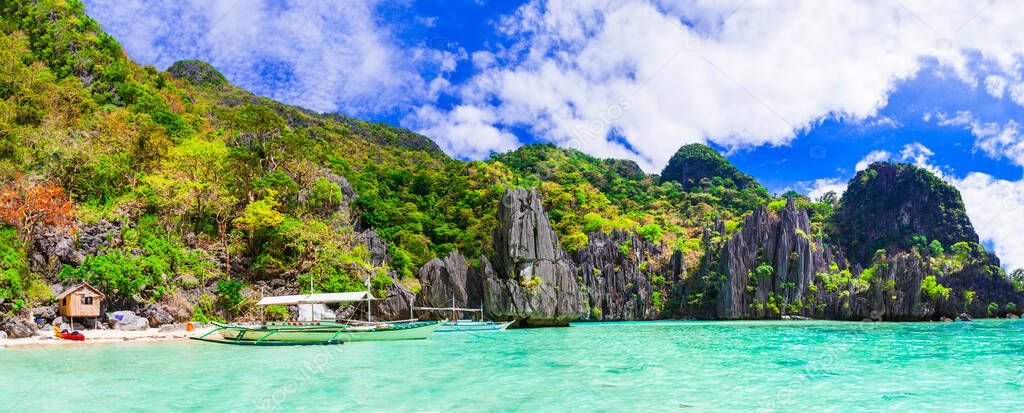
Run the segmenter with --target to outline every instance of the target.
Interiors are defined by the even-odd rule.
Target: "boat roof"
[[[430,311],[449,311],[472,312],[482,312],[482,309],[478,308],[470,308],[448,307],[414,307],[413,310]]]
[[[370,293],[366,291],[360,292],[328,293],[312,294],[277,296],[271,296],[263,297],[256,305],[289,305],[326,303],[338,303],[362,301],[373,300],[374,298]]]

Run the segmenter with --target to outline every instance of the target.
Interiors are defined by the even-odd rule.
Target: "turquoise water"
[[[1021,411],[1024,407],[1024,320],[986,320],[967,323],[718,322],[612,323],[578,324],[570,328],[524,330],[477,334],[436,334],[426,341],[348,344],[337,346],[254,348],[197,342],[19,349],[0,349],[0,409],[7,411],[69,411],[128,411],[204,410],[213,411],[427,411],[450,412],[503,411],[808,411]]]

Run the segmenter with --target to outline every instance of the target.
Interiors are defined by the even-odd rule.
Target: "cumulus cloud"
[[[996,75],[991,75],[985,78],[985,85],[987,93],[993,97],[999,99],[1003,97],[1005,90],[1007,86],[1007,81],[1004,77]]]
[[[375,1],[350,1],[342,7],[326,2],[292,2],[219,0],[153,1],[87,0],[87,12],[98,20],[106,31],[115,36],[134,60],[164,68],[179,59],[200,59],[211,63],[236,85],[274,99],[320,111],[340,111],[355,115],[387,112],[419,104],[442,92],[437,88],[450,86],[433,80],[439,75],[453,70],[456,62],[467,57],[462,50],[435,50],[422,45],[403,45],[387,27],[378,24]],[[429,18],[420,24],[433,24]]]
[[[835,192],[837,196],[841,196],[845,191],[847,187],[847,181],[837,177],[832,177],[828,178],[821,178],[810,181],[804,181],[798,182],[795,186],[797,190],[805,193],[811,200],[816,200],[828,192]]]
[[[1024,136],[1021,132],[1021,125],[1016,121],[1011,119],[1003,123],[995,122],[986,122],[979,119],[971,111],[958,111],[953,117],[941,112],[934,115],[940,126],[959,126],[969,130],[975,138],[974,148],[982,151],[992,158],[997,159],[1006,159],[1020,166],[1024,166]]]
[[[628,156],[648,171],[657,173],[680,144],[713,141],[728,148],[787,144],[798,133],[831,116],[857,121],[875,116],[897,83],[932,65],[947,69],[973,86],[982,78],[997,91],[997,76],[1018,70],[1023,45],[1015,34],[1020,22],[1010,3],[935,2],[923,1],[837,3],[827,2],[700,2],[690,3],[601,0],[535,0],[500,21],[499,28],[513,43],[492,54],[473,56],[480,71],[456,92],[462,104],[493,114],[494,123],[501,127],[524,128],[540,139],[567,146],[583,140],[586,151],[599,156]],[[631,102],[630,109],[611,119],[604,114],[622,98]],[[581,137],[578,131],[595,123],[597,132]]]
[[[1006,269],[1024,268],[1024,231],[1024,194],[1024,180],[1013,181],[998,179],[987,174],[974,172],[961,179],[954,178],[950,180],[960,191],[966,205],[968,214],[981,240],[991,243]]]
[[[1010,98],[1017,104],[1024,107],[1024,83],[1017,83],[1009,88]]]
[[[467,158],[474,159],[485,159],[493,152],[508,151],[520,145],[517,139],[513,134],[493,126],[494,122],[493,114],[470,106],[460,106],[447,113],[443,113],[433,106],[425,106],[417,110],[413,117],[423,125],[413,124],[427,136],[443,136],[447,138],[436,141],[446,153],[457,153]]]
[[[866,156],[856,163],[855,167],[855,171],[861,171],[867,169],[870,164],[877,162],[881,162],[889,160],[893,158],[893,156],[890,152],[883,150],[876,150],[869,152]]]

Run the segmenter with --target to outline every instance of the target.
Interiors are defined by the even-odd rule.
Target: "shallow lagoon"
[[[786,322],[669,322],[581,323],[569,328],[511,330],[503,333],[436,334],[426,341],[365,343],[325,346],[254,348],[197,342],[0,349],[0,405],[6,410],[68,411],[68,406],[87,411],[159,410],[274,411],[712,411],[788,411],[913,410],[1020,411],[1024,403],[1024,320],[983,320],[970,323],[865,323],[810,321]]]

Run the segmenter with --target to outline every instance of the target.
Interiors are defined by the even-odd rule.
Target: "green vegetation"
[[[933,275],[929,275],[924,278],[921,285],[921,296],[927,300],[935,301],[940,298],[944,299],[948,299],[952,289],[943,286],[936,281],[936,277]]]
[[[884,249],[893,252],[915,247],[923,251],[933,246],[928,240],[936,241],[935,247],[963,242],[977,243],[978,239],[968,218],[959,191],[926,170],[907,164],[874,163],[867,169],[857,173],[843,196],[842,202],[831,219],[836,227],[835,237],[846,249],[851,261],[867,265],[876,249]],[[891,214],[892,210],[900,210],[902,214]]]
[[[415,272],[426,262],[456,250],[469,257],[491,254],[498,200],[510,188],[537,188],[563,248],[571,253],[588,247],[595,232],[634,231],[644,240],[680,252],[689,278],[669,281],[652,270],[669,257],[644,257],[630,241],[618,247],[656,287],[650,298],[656,312],[714,308],[718,287],[727,276],[715,265],[718,250],[759,207],[777,215],[789,205],[810,215],[810,230],[796,233],[816,248],[823,244],[848,249],[852,262],[869,267],[859,276],[837,266],[818,274],[815,288],[839,295],[866,291],[887,263],[886,253],[916,248],[940,277],[974,266],[995,274],[966,219],[958,192],[926,171],[903,165],[876,164],[856,177],[841,202],[833,192],[814,201],[792,191],[775,197],[709,146],[693,144],[680,148],[659,176],[647,174],[631,161],[604,159],[550,145],[529,145],[476,162],[452,160],[427,138],[396,127],[284,105],[234,87],[211,65],[196,61],[178,61],[165,72],[131,63],[115,40],[101,31],[79,1],[43,0],[32,2],[0,1],[0,201],[11,203],[46,198],[38,207],[39,225],[5,209],[0,212],[0,296],[11,311],[52,302],[49,283],[87,281],[102,289],[116,303],[151,303],[180,292],[193,297],[197,321],[251,312],[247,297],[256,286],[278,281],[323,292],[363,290],[368,279],[375,294],[382,295],[393,282],[418,290]],[[93,238],[81,265],[31,262],[29,248],[38,229],[72,232],[86,228],[115,228]],[[759,307],[765,314],[793,313],[816,304],[808,301],[787,303],[773,292]],[[905,226],[883,213],[910,200],[928,200]],[[749,278],[755,287],[793,268],[775,268],[759,259]],[[371,229],[387,244],[386,258],[371,252],[361,232]],[[952,293],[933,278],[922,283],[922,293],[945,298]],[[544,281],[533,276],[519,281],[524,288],[535,289]],[[272,317],[286,317],[281,308],[267,309]],[[1013,278],[1024,290],[1024,272]],[[796,284],[783,282],[778,287],[790,291]],[[600,308],[593,307],[591,317],[600,318]],[[921,196],[925,188],[939,196]]]

